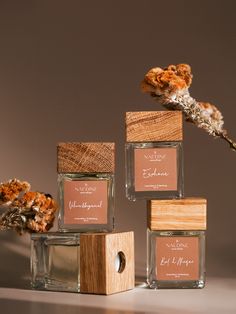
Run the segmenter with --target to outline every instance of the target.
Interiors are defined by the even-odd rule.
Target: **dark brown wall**
[[[56,144],[60,141],[115,141],[117,145],[116,224],[118,229],[134,229],[136,237],[136,264],[138,273],[143,273],[145,269],[146,249],[146,219],[145,202],[132,203],[125,199],[124,182],[124,115],[126,111],[139,110],[158,110],[162,108],[146,95],[140,94],[139,85],[145,72],[151,67],[186,62],[192,66],[194,77],[191,93],[195,98],[216,103],[224,114],[226,125],[230,133],[236,139],[235,119],[236,115],[235,96],[235,56],[236,52],[235,35],[235,1],[187,1],[182,0],[162,1],[155,0],[143,1],[104,1],[0,1],[0,133],[1,143],[0,166],[0,181],[15,177],[31,182],[33,188],[56,195]],[[208,235],[207,248],[208,274],[216,276],[235,276],[234,265],[236,261],[236,239],[234,235],[236,216],[235,202],[236,154],[229,150],[228,146],[220,140],[215,140],[202,131],[191,125],[185,124],[185,190],[187,196],[205,196],[208,200]],[[19,238],[10,232],[1,234],[0,271],[0,286],[20,286],[23,281],[28,282],[29,270],[29,235]]]

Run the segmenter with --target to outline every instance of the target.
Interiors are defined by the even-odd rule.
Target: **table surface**
[[[236,313],[236,279],[228,278],[209,278],[205,289],[171,290],[152,290],[145,288],[137,287],[133,290],[108,296],[94,295],[87,295],[71,293],[40,291],[35,291],[27,289],[5,288],[0,288],[0,313],[9,314],[14,313],[17,309],[17,314],[23,314],[31,313],[35,314],[42,313],[58,314],[62,313],[64,314],[68,313],[72,314],[77,313],[88,314],[92,313],[103,314],[117,313],[122,314],[140,313],[177,314],[214,313],[227,314]]]

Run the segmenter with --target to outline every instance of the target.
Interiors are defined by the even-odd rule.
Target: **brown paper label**
[[[64,181],[64,224],[107,224],[107,217],[108,195],[107,191],[108,187],[107,181],[95,181]]]
[[[135,174],[134,172],[135,180],[135,191],[170,191],[177,190],[177,153],[176,148],[152,148],[148,149],[135,149],[134,154]]]
[[[157,280],[195,280],[199,279],[199,237],[156,237],[156,270]]]

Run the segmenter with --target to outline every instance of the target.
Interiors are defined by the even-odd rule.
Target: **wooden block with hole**
[[[80,293],[103,294],[107,295],[132,289],[134,288],[135,281],[134,264],[134,234],[131,230],[130,232],[106,233],[87,233],[81,234],[80,239]]]

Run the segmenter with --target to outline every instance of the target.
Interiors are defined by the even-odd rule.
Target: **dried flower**
[[[1,183],[0,188],[0,197],[1,205],[7,206],[7,211],[3,213],[0,219],[0,230],[15,229],[18,233],[22,234],[24,232],[45,232],[49,230],[53,225],[55,217],[55,213],[57,209],[57,205],[51,196],[51,195],[38,192],[29,191],[30,185],[26,182],[22,182],[18,180],[14,179],[6,183]],[[20,192],[25,191],[22,196]]]
[[[171,65],[164,69],[159,68],[153,68],[146,74],[141,86],[142,91],[149,94],[160,102],[163,106],[169,110],[180,110],[184,113],[186,120],[191,122],[205,130],[211,135],[215,137],[219,137],[227,141],[232,149],[236,151],[236,143],[229,138],[226,131],[223,127],[224,123],[222,114],[216,107],[216,106],[207,102],[200,102],[191,97],[188,90],[192,81],[191,67],[186,64],[180,64],[176,65]]]
[[[29,183],[24,181],[22,182],[16,179],[13,179],[6,183],[1,183],[0,186],[0,205],[11,205],[12,202],[19,197],[19,196],[22,192],[26,192],[30,190],[30,185]]]

